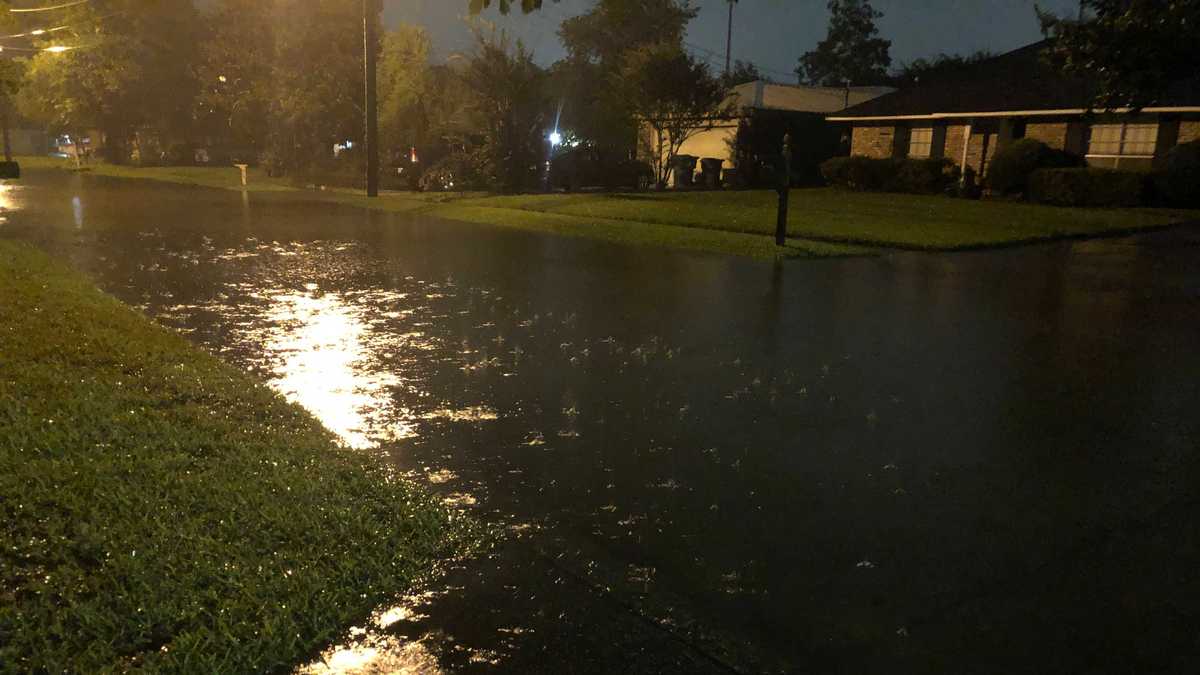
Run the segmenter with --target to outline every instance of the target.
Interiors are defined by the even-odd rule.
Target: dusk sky
[[[879,22],[882,37],[892,40],[893,65],[941,53],[968,53],[984,48],[1000,53],[1035,41],[1041,38],[1035,14],[1035,4],[1061,14],[1075,14],[1079,0],[978,0],[874,0],[873,5],[885,15]],[[792,77],[797,58],[825,36],[828,18],[825,0],[741,0],[735,11],[734,58],[751,61],[777,81]],[[384,0],[387,23],[407,22],[422,25],[431,32],[439,57],[471,47],[470,33],[463,20],[468,0]],[[547,65],[563,55],[555,30],[562,19],[586,11],[595,0],[564,0],[556,5],[548,0],[546,8],[534,15],[502,17],[493,9],[484,15],[534,50],[537,61]],[[699,0],[700,15],[690,25],[687,40],[690,51],[716,65],[723,65],[728,5],[725,0]]]

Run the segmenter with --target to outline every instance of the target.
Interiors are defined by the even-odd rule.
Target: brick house
[[[711,127],[697,132],[686,140],[679,150],[679,154],[722,160],[722,168],[732,168],[735,163],[732,144],[742,123],[756,111],[768,111],[801,119],[811,118],[812,126],[818,131],[833,134],[834,146],[829,154],[836,154],[837,129],[822,120],[826,115],[895,91],[891,86],[820,87],[779,84],[760,80],[733,87],[728,102],[732,107],[732,116],[718,119]],[[639,131],[638,148],[639,159],[650,159],[658,146],[655,131],[644,123]]]
[[[900,90],[825,117],[827,121],[851,125],[851,154],[877,158],[896,157],[944,157],[985,176],[989,162],[999,148],[1017,138],[1035,138],[1052,147],[1084,156],[1090,166],[1146,171],[1160,165],[1168,151],[1177,144],[1200,139],[1200,80],[1178,83],[1156,104],[1133,114],[1123,110],[1109,114],[1089,112],[1090,89],[1087,80],[1066,77],[1044,63],[1042,57],[1048,43],[1044,41],[969,66],[954,76]]]

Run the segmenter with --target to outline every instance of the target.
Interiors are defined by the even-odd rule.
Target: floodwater
[[[1137,238],[1056,244],[1003,251],[764,263],[722,256],[633,248],[281,198],[149,183],[35,174],[0,193],[0,236],[32,240],[91,275],[100,286],[231,362],[259,374],[316,415],[348,445],[391,462],[444,497],[509,532],[500,547],[379,615],[357,643],[332,648],[310,671],[651,672],[1193,672],[1200,649],[1200,500],[1200,230],[1183,228]]]

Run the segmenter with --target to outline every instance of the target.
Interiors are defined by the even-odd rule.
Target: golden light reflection
[[[16,210],[16,203],[14,197],[14,187],[6,183],[0,183],[0,224],[7,222],[7,216],[10,211]]]
[[[270,383],[289,399],[305,407],[348,446],[357,449],[375,448],[380,443],[411,437],[415,431],[395,411],[388,389],[399,384],[399,377],[369,364],[368,327],[358,309],[345,303],[338,293],[321,293],[312,285],[306,293],[273,295],[269,317],[276,328],[270,330],[266,343],[267,352],[276,357],[275,377]]]
[[[332,646],[323,652],[318,660],[296,670],[297,675],[371,675],[388,673],[436,675],[444,672],[427,644],[421,640],[410,640],[400,635],[384,634],[387,630],[405,622],[416,622],[429,618],[417,609],[435,596],[434,592],[407,596],[401,604],[376,612],[366,627],[353,628],[346,643]]]

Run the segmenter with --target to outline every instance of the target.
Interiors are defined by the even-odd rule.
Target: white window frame
[[[921,159],[927,159],[932,157],[932,153],[934,140],[934,129],[931,125],[930,127],[914,127],[909,129],[908,150],[907,157]],[[923,154],[913,151],[918,145],[925,149]],[[919,136],[926,139],[918,143],[917,140]]]
[[[1090,158],[1111,159],[1119,160],[1124,159],[1154,159],[1158,140],[1159,126],[1158,122],[1121,122],[1115,123],[1094,124],[1090,127],[1086,157]],[[1093,135],[1098,128],[1107,129],[1119,129],[1116,152],[1093,152]],[[1154,130],[1153,140],[1149,141],[1153,146],[1148,154],[1127,152],[1127,145],[1135,143],[1143,144],[1148,141],[1132,141],[1128,139],[1130,128],[1150,128]]]

